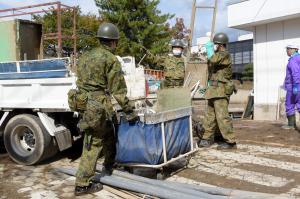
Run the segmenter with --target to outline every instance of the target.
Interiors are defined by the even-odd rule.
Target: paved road
[[[169,180],[182,181],[187,183],[211,185],[227,188],[243,190],[255,192],[274,194],[282,196],[282,198],[300,198],[300,148],[292,147],[294,148],[273,146],[265,144],[240,144],[237,150],[233,151],[217,151],[215,145],[207,149],[202,149],[194,156],[190,162],[189,168],[170,178]]]
[[[300,147],[298,143],[299,137],[298,132],[281,131],[278,124],[257,122],[243,122],[240,124],[235,124],[235,128],[238,132],[238,137],[240,142],[236,151],[217,151],[215,145],[207,149],[201,149],[191,160],[188,168],[172,176],[168,180],[211,186],[216,186],[233,189],[270,194],[284,198],[300,198]],[[24,166],[18,165],[11,161],[5,153],[0,154],[0,199],[9,198],[74,198],[73,191],[75,178],[54,171],[55,168],[66,167],[77,167],[78,163],[78,155],[76,151],[71,150],[67,153],[61,154],[52,159],[38,166]],[[96,194],[89,195],[79,198],[108,198],[113,199],[118,197],[104,190]]]
[[[66,167],[77,167],[78,163],[78,160],[72,162],[71,160],[65,157],[50,161],[38,166],[27,166],[17,165],[10,160],[6,155],[0,155],[0,199],[9,198],[9,199],[22,198],[45,199],[68,198],[74,198],[74,193],[73,195],[75,178],[54,171],[55,168]],[[114,199],[118,199],[120,198],[104,190],[103,191],[93,194],[82,196],[79,198],[89,199],[93,198]]]

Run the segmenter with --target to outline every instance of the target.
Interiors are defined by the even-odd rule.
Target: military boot
[[[292,116],[287,116],[288,122],[288,124],[287,125],[283,125],[282,128],[282,129],[289,130],[294,130],[296,127],[296,120],[295,115],[290,115]]]
[[[237,147],[236,143],[229,143],[225,142],[221,144],[217,147],[217,150],[224,150],[237,149]]]
[[[100,183],[93,182],[91,183],[87,186],[76,186],[75,189],[75,195],[77,196],[81,196],[81,195],[94,193],[102,190],[103,189],[103,185]]]
[[[104,164],[102,168],[101,174],[102,178],[104,176],[108,176],[112,175],[113,169],[113,164]]]
[[[198,147],[202,148],[209,147],[214,144],[214,143],[213,139],[209,139],[205,140],[207,139],[203,139],[198,142]]]

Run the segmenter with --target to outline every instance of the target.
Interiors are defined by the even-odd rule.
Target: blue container
[[[161,123],[148,124],[146,123],[138,122],[134,124],[130,124],[125,121],[122,121],[119,127],[117,138],[117,150],[116,161],[119,163],[136,163],[143,164],[156,165],[160,164],[164,162],[163,154],[163,150],[162,133]],[[167,160],[174,158],[191,150],[190,141],[190,127],[189,123],[190,121],[189,116],[185,116],[175,119],[169,120],[164,122],[164,127],[166,144]]]

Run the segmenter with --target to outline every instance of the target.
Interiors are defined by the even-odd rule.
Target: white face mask
[[[218,49],[218,45],[216,44],[214,44],[214,51],[217,51]]]
[[[180,56],[182,54],[182,50],[177,49],[173,49],[172,51],[175,56]]]

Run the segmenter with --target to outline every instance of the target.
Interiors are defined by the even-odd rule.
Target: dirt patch
[[[273,155],[269,154],[267,155],[258,155],[259,157],[270,158],[274,160],[283,161],[287,162],[296,163],[300,164],[300,158],[298,157],[283,155]]]
[[[278,188],[268,188],[271,192],[268,193],[281,193],[288,192],[291,188],[295,187],[299,184],[300,180],[300,176],[299,172],[294,172],[276,168],[277,169],[271,169],[273,168],[261,166],[257,167],[257,165],[251,164],[244,164],[236,167],[237,168],[243,169],[251,171],[260,172],[274,176],[283,177],[290,180],[293,180],[293,182],[289,183],[285,186]]]
[[[232,179],[225,176],[220,176],[216,174],[209,173],[201,171],[201,172],[193,170],[194,169],[186,169],[179,173],[178,176],[187,178],[212,185],[231,189],[237,189],[246,191],[259,192],[264,193],[277,194],[286,193],[290,188],[294,186],[294,183],[290,183],[288,184],[283,188],[265,186],[252,183],[243,181],[242,180]]]
[[[253,164],[240,162],[242,163],[234,164],[223,164],[225,166],[242,171],[248,172],[248,174],[241,173],[241,177],[244,175],[245,179],[241,179],[233,177],[228,177],[232,174],[222,176],[217,169],[215,173],[205,171],[207,170],[188,169],[184,170],[177,174],[179,176],[191,179],[197,181],[221,187],[233,189],[274,194],[284,194],[299,186],[300,182],[300,173],[295,171],[287,170],[274,166],[275,167],[265,165],[265,166],[253,162]],[[280,128],[283,123],[266,121],[240,120],[233,120],[234,130],[237,136],[238,144],[248,144],[255,148],[255,146],[263,146],[274,147],[278,149],[283,148],[287,148],[296,150],[300,150],[300,133],[295,130],[290,130],[286,131]],[[250,151],[246,147],[237,150],[236,153],[242,155],[265,158],[266,159],[275,160],[286,163],[287,165],[290,163],[299,164],[300,162],[299,158],[287,154],[283,155],[278,154],[274,151],[267,152],[254,151]],[[247,175],[252,172],[259,175],[255,177],[261,176],[261,181],[263,181],[266,176],[266,181],[270,181],[270,187],[262,183],[256,183],[252,181],[252,176]],[[269,180],[273,178],[280,181],[280,177],[285,183],[275,185]],[[213,163],[204,157],[201,161],[205,162],[209,170],[209,165]],[[216,164],[222,162],[222,159],[216,159]],[[297,199],[299,195],[295,195]]]
[[[16,190],[20,189],[21,187],[22,189],[22,185],[20,184],[14,183],[10,183],[6,181],[3,181],[3,183],[1,179],[0,185],[1,189],[0,187],[0,196],[9,196],[9,198],[15,198],[22,199],[29,198],[28,196],[24,196],[24,194],[16,192]]]
[[[257,142],[262,144],[264,143],[273,144],[271,143],[278,144],[288,147],[291,146],[299,146],[300,148],[300,133],[296,130],[285,130],[281,129],[282,123],[276,122],[263,121],[243,120],[234,120],[234,132],[235,130],[237,136],[237,140],[241,142],[251,142],[253,143]]]

